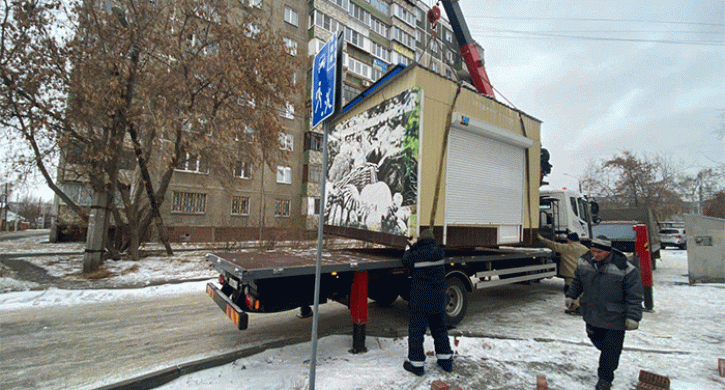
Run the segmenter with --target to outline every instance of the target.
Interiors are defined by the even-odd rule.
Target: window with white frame
[[[446,41],[450,43],[452,43],[452,35],[451,31],[447,30],[445,30],[444,35]]]
[[[371,18],[371,14],[366,10],[359,5],[351,2],[349,4],[349,12],[351,16],[357,19],[363,23],[370,28]]]
[[[364,50],[369,50],[366,44],[367,38],[362,34],[354,30],[349,28],[345,28],[345,40],[350,43]]]
[[[193,213],[201,214],[205,213],[206,203],[206,194],[202,193],[183,192],[173,191],[172,202],[172,212]]]
[[[376,81],[381,78],[384,74],[384,72],[380,69],[377,67],[372,67],[372,80],[375,81]]]
[[[323,13],[318,10],[315,10],[315,17],[314,24],[319,27],[331,32],[336,32],[343,26],[335,19],[326,14]]]
[[[234,164],[233,171],[234,176],[239,178],[246,179],[251,179],[252,170],[252,166],[250,163],[239,160]]]
[[[283,150],[289,151],[293,151],[294,138],[292,134],[281,133],[278,139],[280,144],[280,148]]]
[[[372,54],[377,57],[387,62],[389,61],[389,51],[381,45],[375,42],[372,42]]]
[[[347,58],[348,71],[364,77],[366,78],[370,78],[371,70],[371,66],[367,65],[349,56]]]
[[[453,63],[454,56],[452,51],[446,51],[446,58],[449,63]]]
[[[415,23],[415,18],[414,14],[401,6],[397,4],[393,4],[393,11],[394,15],[408,24],[414,27]]]
[[[275,217],[289,217],[290,215],[290,200],[286,199],[277,199],[275,203]]]
[[[285,46],[285,51],[289,54],[293,56],[297,56],[297,42],[289,38],[283,38],[283,39]]]
[[[386,38],[388,37],[388,32],[389,28],[388,25],[377,19],[373,18],[372,19],[372,27],[371,27],[373,31]]]
[[[233,196],[232,200],[231,209],[231,215],[249,216],[249,197],[241,196]]]
[[[413,36],[409,34],[397,27],[393,26],[391,29],[391,39],[393,39],[414,50],[416,44],[416,40]]]
[[[293,9],[288,6],[285,6],[284,13],[284,18],[285,22],[286,22],[296,27],[297,27],[299,23],[298,20],[299,19],[297,11]]]
[[[278,165],[277,170],[276,179],[277,183],[284,184],[291,184],[291,167],[279,166]]]
[[[186,152],[182,152],[179,160],[176,166],[176,170],[181,171],[187,172],[204,173],[208,173],[208,168],[205,162],[199,155],[193,154]]]
[[[335,4],[340,7],[344,8],[345,10],[349,10],[348,9],[349,0],[328,0],[332,3]]]

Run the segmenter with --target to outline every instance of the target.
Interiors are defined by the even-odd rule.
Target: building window
[[[349,28],[345,28],[345,40],[350,43],[366,51],[370,51],[369,45],[367,45],[367,38],[362,34],[354,30]]]
[[[382,36],[386,38],[388,37],[388,29],[389,29],[387,25],[378,19],[372,18],[372,30]]]
[[[396,16],[400,19],[412,26],[416,25],[415,24],[415,19],[416,19],[413,13],[402,7],[399,5],[395,4],[393,5],[394,15]]]
[[[296,27],[298,26],[298,15],[297,11],[293,9],[288,6],[285,6],[284,15],[284,21]]]
[[[389,15],[390,11],[390,6],[388,2],[381,0],[370,0],[371,4],[379,11],[385,15]]]
[[[278,199],[275,203],[275,216],[278,217],[289,217],[290,215],[290,201],[286,199]]]
[[[389,62],[389,51],[381,45],[375,42],[372,42],[372,54],[377,57],[385,61],[385,62]]]
[[[173,191],[172,206],[172,212],[194,213],[198,213],[202,214],[205,213],[206,201],[206,194],[200,193],[181,192]]]
[[[242,196],[234,196],[232,199],[231,214],[234,215],[249,216],[249,198]]]
[[[280,144],[280,148],[283,150],[289,151],[293,151],[294,147],[294,138],[292,134],[281,133],[278,139]]]
[[[348,9],[349,0],[329,0],[334,4],[335,4],[340,7],[344,8],[345,10],[349,10]]]
[[[446,42],[452,43],[452,35],[451,31],[445,30],[444,34]]]
[[[290,167],[278,166],[277,168],[277,172],[276,179],[277,183],[286,184],[291,184],[291,169]]]
[[[322,172],[322,167],[319,165],[308,165],[308,183],[319,183],[321,182]]]
[[[251,164],[241,161],[237,161],[234,166],[233,171],[234,176],[239,178],[246,179],[251,179],[252,168]]]
[[[304,150],[307,151],[307,150],[322,151],[323,141],[323,135],[318,133],[312,132],[305,133]]]
[[[360,92],[361,91],[345,83],[343,83],[343,101],[346,103],[354,99]]]
[[[415,48],[416,42],[416,38],[411,35],[396,27],[392,27],[391,32],[391,39],[396,40],[409,48]]]
[[[371,69],[370,65],[365,64],[349,56],[347,59],[348,71],[369,79],[371,73]]]
[[[349,12],[351,16],[357,19],[369,27],[371,22],[371,17],[370,13],[360,6],[356,4],[351,2],[349,5]]]
[[[285,46],[285,51],[289,54],[293,56],[297,56],[297,42],[289,38],[283,38],[283,39]]]
[[[319,27],[331,32],[337,32],[340,28],[344,27],[335,19],[317,10],[314,11],[315,19],[314,24]]]
[[[203,160],[200,156],[186,152],[182,152],[181,157],[177,163],[176,170],[188,172],[203,173],[208,173],[208,168]]]

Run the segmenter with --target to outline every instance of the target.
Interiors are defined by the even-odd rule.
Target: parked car
[[[686,249],[686,234],[685,229],[681,228],[668,228],[662,229],[659,232],[660,243],[662,248],[666,248],[668,246],[672,246],[677,247],[680,249]]]

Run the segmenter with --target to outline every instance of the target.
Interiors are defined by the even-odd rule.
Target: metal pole
[[[325,206],[325,198],[326,176],[328,156],[328,150],[327,145],[329,128],[328,119],[323,122],[323,154],[321,172],[321,177],[320,204],[318,212],[318,234],[316,258],[315,284],[314,297],[313,320],[311,342],[310,377],[310,390],[315,390],[315,384],[317,356],[318,323],[319,317],[318,307],[319,308],[320,283],[321,273],[321,255],[323,239],[324,214]]]

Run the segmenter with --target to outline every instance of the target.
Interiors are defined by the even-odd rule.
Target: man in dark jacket
[[[430,228],[422,231],[417,241],[410,246],[406,248],[402,261],[405,266],[409,268],[411,275],[410,307],[408,359],[404,364],[405,369],[417,375],[423,375],[424,371],[425,355],[423,347],[425,331],[429,326],[433,337],[438,366],[449,373],[452,369],[452,353],[445,323],[445,307],[446,303],[445,282],[444,251],[436,242]]]
[[[595,347],[601,351],[599,360],[598,379],[595,390],[609,390],[614,377],[614,372],[618,366],[626,330],[634,330],[638,328],[642,315],[643,288],[639,272],[634,266],[627,261],[626,255],[619,251],[611,248],[611,242],[603,235],[592,240],[591,250],[579,259],[574,281],[566,294],[565,303],[568,309],[579,295],[583,293],[580,304],[582,315],[585,322],[587,334]]]

